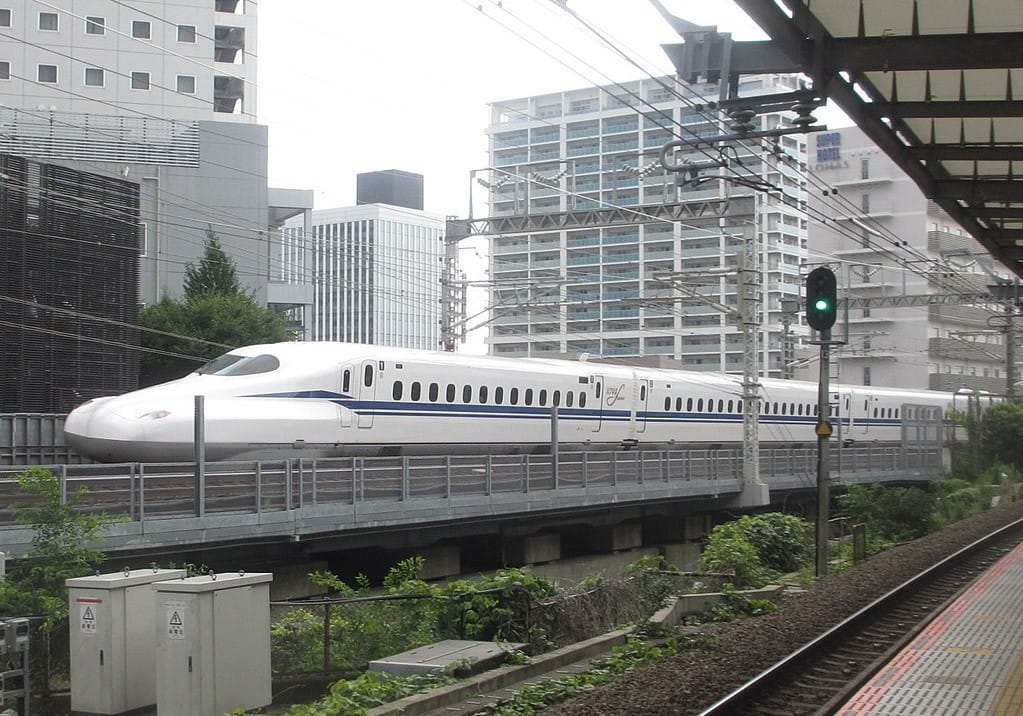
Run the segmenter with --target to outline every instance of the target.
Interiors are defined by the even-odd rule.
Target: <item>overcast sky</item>
[[[486,104],[497,101],[672,72],[672,67],[659,45],[678,41],[678,36],[647,0],[569,0],[567,7],[596,28],[642,68],[629,65],[554,0],[266,0],[259,5],[257,108],[260,122],[269,125],[271,186],[316,190],[316,208],[354,205],[356,173],[393,168],[421,173],[425,178],[425,209],[441,214],[467,216],[469,171],[487,166],[485,129],[490,121]],[[663,0],[670,11],[695,23],[714,24],[737,39],[759,39],[765,36],[728,0]]]

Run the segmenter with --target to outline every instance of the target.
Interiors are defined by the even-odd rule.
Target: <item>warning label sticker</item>
[[[85,602],[83,601],[79,603],[79,619],[80,629],[83,634],[93,635],[97,633],[97,602]]]
[[[180,640],[185,638],[185,620],[184,611],[181,607],[175,606],[167,606],[167,634],[169,639],[173,639]]]

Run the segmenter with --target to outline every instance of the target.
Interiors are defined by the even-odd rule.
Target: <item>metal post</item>
[[[550,430],[551,440],[551,449],[550,447],[552,477],[554,489],[558,489],[559,483],[558,466],[559,458],[558,411],[558,406],[552,405],[550,413],[551,417],[551,426]]]
[[[194,416],[194,456],[195,474],[194,501],[195,515],[202,518],[205,514],[205,505],[204,501],[205,489],[205,446],[204,423],[204,395],[195,395],[194,400],[195,409]]]
[[[818,422],[817,499],[816,552],[816,574],[819,578],[825,576],[828,570],[828,546],[829,494],[829,476],[828,457],[830,430],[829,378],[830,360],[830,330],[821,332],[822,343],[820,348],[818,404]]]

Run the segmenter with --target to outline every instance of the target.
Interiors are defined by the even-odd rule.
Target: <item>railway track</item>
[[[704,710],[700,716],[750,715],[777,716],[799,716],[837,713],[841,707],[861,686],[941,612],[948,603],[1002,556],[1023,539],[1023,519],[1010,524],[967,546],[895,588]]]

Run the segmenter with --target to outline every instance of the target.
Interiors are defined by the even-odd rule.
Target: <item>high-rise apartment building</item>
[[[253,123],[256,119],[257,3],[249,0],[137,0],[129,4],[98,0],[56,0],[44,4],[19,0],[0,6],[0,88],[5,105],[36,112],[48,111],[185,120],[222,120]]]
[[[1006,369],[1003,332],[989,325],[988,318],[1005,310],[1004,304],[959,302],[961,297],[986,293],[988,285],[1005,276],[1005,269],[993,263],[986,251],[921,192],[914,182],[856,126],[811,135],[808,165],[814,184],[823,189],[809,192],[809,264],[830,264],[836,272],[843,297],[851,299],[876,299],[880,305],[851,308],[848,313],[848,344],[831,353],[837,377],[843,383],[943,390],[973,389],[1004,393]],[[911,299],[928,295],[949,298],[929,303]]]
[[[802,266],[806,256],[806,222],[800,207],[805,198],[800,169],[806,159],[803,135],[781,136],[776,147],[759,140],[733,142],[725,155],[714,146],[683,146],[673,161],[699,165],[725,158],[728,166],[667,173],[660,161],[663,145],[677,139],[695,141],[731,132],[706,105],[718,97],[718,84],[688,84],[666,77],[491,103],[489,168],[477,176],[489,186],[490,216],[557,214],[544,228],[520,233],[504,233],[491,239],[492,321],[489,350],[494,355],[529,356],[587,353],[604,356],[660,356],[674,358],[692,370],[743,372],[743,349],[741,330],[722,308],[737,305],[737,254],[752,240],[762,273],[759,359],[764,373],[782,374],[781,320],[782,300],[799,300]],[[742,78],[741,96],[788,92],[798,88],[793,77],[767,75]],[[710,201],[722,212],[695,213],[681,221],[656,218],[647,208],[670,203]],[[620,206],[634,213],[635,221],[589,226],[577,214],[583,210]],[[754,117],[755,128],[790,127],[791,114],[776,111]],[[773,191],[758,191],[749,184],[770,185]]]
[[[312,276],[313,298],[309,337],[313,340],[330,340],[432,350],[440,349],[441,291],[441,272],[443,267],[445,218],[440,215],[382,204],[365,204],[360,206],[313,211],[308,227],[293,219],[285,229],[284,246],[295,247],[288,259],[289,270],[299,275]]]

